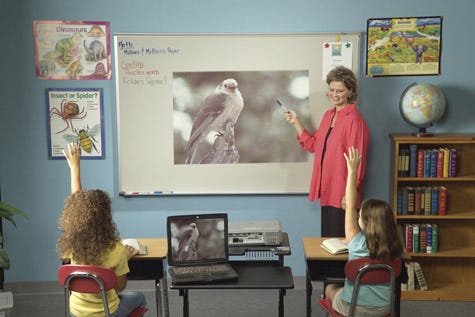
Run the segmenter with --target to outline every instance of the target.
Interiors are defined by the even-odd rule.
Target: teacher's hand
[[[295,111],[291,110],[287,110],[289,111],[284,112],[284,117],[286,121],[290,124],[295,125],[298,121],[297,115]]]

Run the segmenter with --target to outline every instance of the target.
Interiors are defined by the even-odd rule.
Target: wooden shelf
[[[391,156],[392,160],[390,177],[391,181],[391,202],[394,207],[396,221],[403,226],[407,224],[437,224],[438,230],[438,253],[408,253],[413,260],[419,262],[430,290],[424,291],[419,290],[416,278],[416,291],[402,291],[401,300],[442,301],[475,301],[475,163],[475,134],[453,134],[437,135],[430,137],[418,137],[407,134],[391,134]],[[432,178],[408,177],[401,177],[399,173],[399,157],[401,148],[405,151],[413,144],[419,149],[436,149],[442,147],[453,148],[457,150],[457,172],[456,177],[436,177]],[[447,190],[447,208],[446,215],[397,215],[397,201],[398,188],[407,187],[426,187],[445,186]]]
[[[446,258],[475,258],[475,247],[461,247],[461,248],[449,250],[439,250],[438,252],[432,253],[409,253],[409,255],[413,258],[421,257]]]
[[[427,220],[435,221],[456,220],[475,220],[475,211],[461,212],[452,212],[448,211],[446,215],[397,215],[396,218],[398,220],[403,220],[411,221],[418,220],[416,221],[422,220],[420,221]]]
[[[436,301],[459,302],[473,302],[475,295],[475,285],[445,285],[447,286],[436,288],[430,289],[426,291],[417,290],[413,291],[401,291],[401,300],[428,301]]]
[[[467,176],[447,177],[432,177],[428,178],[414,177],[398,177],[395,181],[402,182],[421,182],[425,183],[436,182],[471,182],[475,181],[475,175],[471,175]]]
[[[475,143],[475,134],[443,134],[435,135],[428,137],[417,137],[410,134],[392,133],[391,136],[395,141],[396,139],[399,143],[406,144],[435,144],[437,145],[442,144]]]

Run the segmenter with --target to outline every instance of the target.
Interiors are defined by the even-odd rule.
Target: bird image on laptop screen
[[[196,244],[199,237],[199,231],[196,224],[193,222],[188,225],[183,231],[181,236],[179,240],[179,244],[178,248],[177,257],[179,261],[188,260],[198,260],[198,254],[196,248]]]

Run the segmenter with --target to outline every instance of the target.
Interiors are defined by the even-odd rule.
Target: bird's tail
[[[185,147],[185,156],[186,154],[185,164],[192,164],[196,161],[194,161],[196,154],[199,145],[203,139],[204,138],[200,135],[192,135],[194,136],[190,136],[190,138],[187,143]]]
[[[185,148],[185,153],[186,155],[185,160],[185,164],[192,164],[196,153],[196,144],[191,139],[187,144]]]

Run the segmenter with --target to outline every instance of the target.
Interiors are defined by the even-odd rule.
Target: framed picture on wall
[[[110,31],[109,22],[63,21],[33,21],[33,27],[35,55],[35,70],[38,79],[111,79]]]
[[[440,75],[442,27],[442,22],[443,18],[440,16],[430,16],[428,17],[373,18],[367,20],[367,43],[366,66],[366,75],[374,77],[381,76],[400,76],[423,75]]]
[[[103,111],[103,90],[96,88],[61,89],[49,88],[46,91],[46,96],[48,131],[48,155],[50,159],[64,159],[63,150],[67,148],[67,143],[78,143],[81,150],[81,159],[105,159]]]

